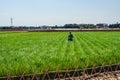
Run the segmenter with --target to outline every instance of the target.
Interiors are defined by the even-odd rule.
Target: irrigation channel
[[[30,75],[23,73],[22,75],[16,76],[12,76],[8,75],[5,77],[0,77],[0,80],[120,80],[120,63],[116,64],[108,65],[95,67],[82,69],[77,69],[77,68],[74,70],[61,70],[51,71],[45,70],[47,71],[43,74],[33,73],[35,74],[28,74]]]

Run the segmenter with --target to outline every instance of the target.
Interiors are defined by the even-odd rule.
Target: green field
[[[99,66],[103,64],[106,65],[111,64],[115,64],[120,62],[120,32],[73,32],[74,38],[75,39],[71,42],[68,42],[67,40],[68,32],[0,32],[0,76],[4,76],[9,74],[12,75],[19,75],[23,73],[27,74],[36,73],[34,72],[41,73],[42,73],[46,71],[47,69],[51,71],[69,69],[73,69],[77,68],[81,69],[86,67]]]

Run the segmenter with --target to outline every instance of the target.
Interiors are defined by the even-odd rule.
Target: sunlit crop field
[[[68,32],[0,32],[0,76],[4,76],[9,74],[12,75],[18,75],[23,73],[27,74],[31,74],[36,72],[38,73],[42,73],[46,71],[47,70],[53,71],[58,70],[73,69],[77,68],[81,69],[87,67],[98,66],[102,65],[115,64],[120,62],[120,32],[72,32],[72,33],[74,37],[73,41],[69,42],[67,39],[68,35]]]

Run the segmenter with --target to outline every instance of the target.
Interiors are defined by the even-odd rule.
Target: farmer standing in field
[[[73,41],[73,36],[71,32],[69,32],[68,39],[68,41]]]

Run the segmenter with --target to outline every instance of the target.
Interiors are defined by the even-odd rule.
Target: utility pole
[[[11,23],[10,27],[13,27],[13,18],[10,18],[10,25]]]

